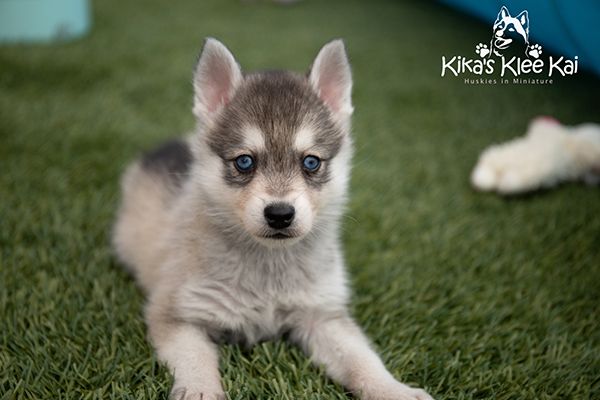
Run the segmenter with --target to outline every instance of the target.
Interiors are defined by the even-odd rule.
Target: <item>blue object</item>
[[[44,42],[73,39],[81,36],[88,32],[90,25],[89,0],[0,0],[0,42]]]
[[[315,171],[319,168],[321,163],[320,159],[314,156],[310,155],[305,157],[303,161],[303,165],[306,170],[310,172],[314,172]]]
[[[254,161],[252,157],[248,155],[240,155],[242,156],[238,156],[235,160],[235,162],[237,169],[241,172],[247,172],[251,170],[254,166]]]
[[[544,47],[556,54],[571,58],[578,56],[580,64],[584,67],[600,75],[600,0],[578,0],[574,1],[546,0],[507,0],[503,1],[495,0],[439,0],[450,5],[474,15],[490,24],[490,36],[492,32],[492,26],[502,6],[506,6],[512,15],[516,15],[523,10],[527,10],[529,15],[529,27],[530,41],[542,43]]]

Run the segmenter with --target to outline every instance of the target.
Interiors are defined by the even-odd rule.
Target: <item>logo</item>
[[[511,15],[507,7],[502,6],[493,25],[492,36],[489,42],[480,42],[474,49],[475,57],[468,57],[457,55],[450,57],[442,56],[441,63],[441,77],[450,76],[463,77],[465,84],[527,84],[553,84],[553,77],[575,75],[578,71],[578,55],[571,59],[563,56],[557,57],[550,56],[544,59],[542,46],[537,43],[531,43],[529,36],[529,18],[528,11],[524,10],[515,16]]]

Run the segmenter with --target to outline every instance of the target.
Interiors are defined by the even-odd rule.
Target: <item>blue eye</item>
[[[239,155],[235,160],[235,165],[237,169],[241,172],[248,172],[252,170],[254,166],[254,162],[253,158],[249,155]]]
[[[306,171],[310,172],[314,172],[319,169],[320,165],[321,165],[321,161],[318,157],[310,155],[306,156],[303,160],[303,166]]]

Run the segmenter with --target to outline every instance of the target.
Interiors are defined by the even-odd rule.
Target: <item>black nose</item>
[[[295,211],[294,207],[288,204],[282,203],[276,203],[267,206],[264,210],[264,215],[267,222],[270,227],[277,229],[281,229],[289,227],[294,219]]]

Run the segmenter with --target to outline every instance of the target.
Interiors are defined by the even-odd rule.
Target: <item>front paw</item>
[[[206,391],[194,389],[190,389],[185,387],[176,387],[178,388],[173,388],[169,396],[169,400],[226,400],[226,395],[221,391]]]
[[[396,381],[383,385],[376,385],[376,386],[363,389],[361,398],[364,400],[433,400],[433,397],[422,389],[418,388],[414,388]]]

